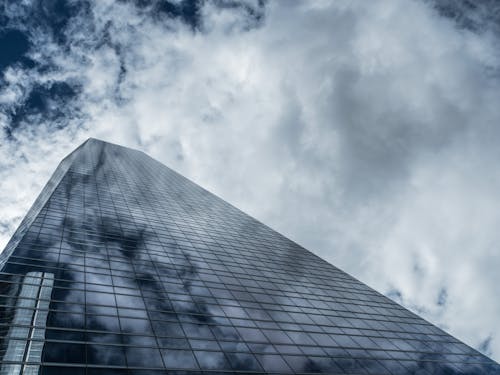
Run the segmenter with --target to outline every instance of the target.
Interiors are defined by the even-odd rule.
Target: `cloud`
[[[500,93],[497,21],[481,7],[469,9],[461,3],[439,3],[410,1],[265,3],[258,1],[227,2],[166,2],[98,1],[69,4],[64,10],[13,4],[3,6],[11,29],[28,36],[30,47],[17,54],[33,62],[29,67],[15,61],[4,63],[0,103],[2,129],[0,180],[2,215],[0,227],[4,244],[61,158],[89,136],[139,148],[382,292],[390,295],[466,342],[498,358],[500,354],[499,305],[496,301],[497,271],[500,260],[496,250],[499,205],[496,197],[500,182],[497,170],[500,111],[497,104]],[[472,21],[486,17],[489,25],[478,29]],[[46,15],[56,14],[54,23]]]

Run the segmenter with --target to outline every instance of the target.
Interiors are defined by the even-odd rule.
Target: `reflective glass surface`
[[[296,374],[317,373],[340,374],[500,374],[499,365],[436,327],[141,152],[96,140],[91,138],[66,158],[60,165],[0,257],[0,374],[167,374],[275,373]]]

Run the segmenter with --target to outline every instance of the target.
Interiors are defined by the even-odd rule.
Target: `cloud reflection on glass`
[[[13,236],[2,271],[0,303],[2,322],[1,346],[20,338],[26,342],[42,342],[41,374],[69,373],[88,366],[88,371],[120,369],[139,374],[140,370],[199,371],[250,371],[264,373],[287,373],[444,374],[489,374],[500,368],[495,363],[287,239],[140,152],[91,139],[71,154],[54,175],[58,180],[49,194],[43,193],[28,216],[31,221],[20,227],[23,237]],[[34,323],[14,320],[22,300],[32,301],[31,311],[48,313],[44,322],[34,322],[44,327],[45,337],[16,337],[16,330],[8,327],[28,328]],[[42,272],[54,275],[50,295],[23,296],[20,287]],[[22,365],[26,359],[23,349],[19,358],[5,360]]]

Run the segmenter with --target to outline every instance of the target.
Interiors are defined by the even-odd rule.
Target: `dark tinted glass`
[[[0,373],[83,374],[184,374],[254,373],[405,374],[500,374],[499,365],[439,329],[159,163],[140,152],[91,139],[66,158],[60,165],[0,257]]]

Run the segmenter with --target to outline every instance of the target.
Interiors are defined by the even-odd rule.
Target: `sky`
[[[311,1],[193,0],[84,0],[5,0],[0,3],[0,246],[3,248],[61,159],[89,137],[140,149],[492,358],[500,362],[500,245],[500,168],[500,5],[496,1],[438,0]]]

